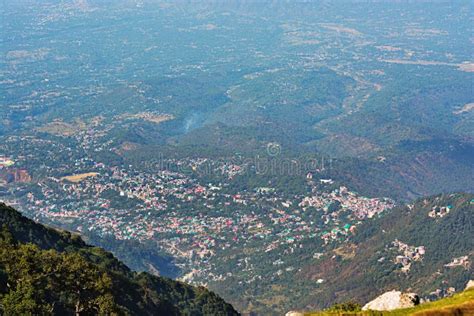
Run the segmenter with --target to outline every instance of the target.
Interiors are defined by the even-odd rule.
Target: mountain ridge
[[[0,225],[2,229],[0,240],[2,256],[0,256],[0,308],[7,314],[34,314],[47,312],[60,315],[102,313],[124,315],[154,315],[158,314],[175,315],[238,315],[237,311],[214,293],[202,287],[193,287],[184,283],[144,273],[133,272],[110,253],[100,248],[87,245],[79,236],[63,231],[58,231],[36,223],[28,219],[12,208],[0,202]],[[74,290],[78,284],[89,284],[90,288]],[[83,295],[93,295],[82,301],[77,296]]]

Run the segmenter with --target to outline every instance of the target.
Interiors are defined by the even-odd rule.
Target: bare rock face
[[[474,280],[469,280],[469,281],[466,286],[465,290],[472,289],[474,289]]]
[[[381,295],[375,299],[366,304],[362,309],[364,310],[387,311],[403,308],[407,308],[415,306],[419,304],[420,300],[417,294],[413,293],[401,293],[403,292],[393,290],[385,293]]]

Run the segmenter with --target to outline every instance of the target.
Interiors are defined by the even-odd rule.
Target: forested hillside
[[[193,287],[183,283],[142,273],[133,272],[110,254],[102,249],[85,244],[79,236],[44,227],[24,217],[19,212],[0,203],[0,314],[13,315],[40,314],[69,315],[111,314],[128,315],[237,315],[236,311],[215,294],[204,288]]]
[[[403,291],[415,292],[425,299],[435,300],[463,289],[468,280],[473,278],[472,262],[474,251],[474,195],[457,193],[440,195],[421,199],[412,204],[395,208],[391,211],[361,225],[352,239],[322,258],[312,263],[295,276],[299,279],[326,279],[325,286],[308,295],[306,305],[320,308],[329,302],[342,302],[354,300],[362,304],[384,292],[395,289]]]

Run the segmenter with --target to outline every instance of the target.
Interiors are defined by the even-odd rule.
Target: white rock
[[[362,309],[365,310],[388,311],[401,308],[405,308],[412,307],[419,304],[419,298],[417,294],[411,293],[401,293],[403,292],[393,290],[385,293],[381,295],[375,299],[366,304]]]
[[[304,314],[300,312],[294,311],[290,311],[286,313],[285,316],[304,316]]]
[[[465,290],[472,289],[474,288],[474,280],[470,280],[467,284]]]

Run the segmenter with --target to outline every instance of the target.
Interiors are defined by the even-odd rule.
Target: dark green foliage
[[[8,315],[48,314],[61,315],[87,315],[98,314],[119,315],[123,314],[144,315],[237,315],[236,311],[215,294],[204,288],[198,288],[165,278],[156,277],[146,273],[134,273],[103,249],[86,245],[81,238],[66,232],[60,232],[35,223],[3,204],[0,204],[0,223],[3,227],[0,236],[0,311]]]
[[[38,224],[24,217],[18,212],[12,208],[0,203],[0,223],[2,226],[6,226],[13,236],[14,239],[21,243],[33,243],[42,249],[54,249],[58,251],[64,251],[68,249],[88,247],[79,236],[69,233],[71,232],[55,230]]]
[[[361,311],[362,306],[358,303],[350,301],[349,302],[341,303],[334,304],[334,305],[330,307],[327,311],[334,312],[356,312]]]
[[[180,269],[175,264],[173,258],[156,248],[153,242],[147,241],[140,242],[133,240],[116,240],[112,235],[99,236],[91,234],[87,234],[87,242],[101,247],[113,253],[119,260],[123,262],[134,271],[149,271],[152,267],[160,272],[160,275],[162,275],[173,278],[178,277],[180,273]]]

